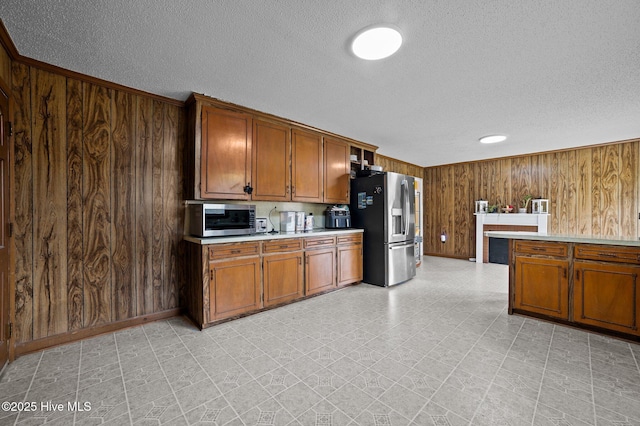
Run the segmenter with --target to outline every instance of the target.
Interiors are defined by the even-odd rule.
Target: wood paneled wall
[[[382,166],[384,171],[388,171],[405,174],[416,177],[423,177],[423,167],[419,166],[399,160],[393,159],[393,158],[378,154],[375,154],[375,164]]]
[[[475,223],[474,210],[475,200],[481,199],[488,200],[490,204],[517,204],[526,193],[550,199],[549,232],[558,233],[603,236],[640,237],[638,214],[640,210],[640,139],[590,147],[506,158],[425,168],[425,253],[464,258],[475,257]],[[449,237],[447,243],[440,243],[440,235],[444,231]]]
[[[182,254],[183,198],[182,189],[185,110],[181,107],[139,94],[80,80],[14,61],[11,67],[11,84],[15,103],[14,118],[15,170],[15,211],[16,295],[14,333],[18,344],[177,308],[183,286]]]

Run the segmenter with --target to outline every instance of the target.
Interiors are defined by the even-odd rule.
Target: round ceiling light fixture
[[[489,135],[480,138],[479,141],[484,144],[488,144],[497,143],[501,142],[507,139],[507,136],[503,135]]]
[[[396,52],[400,47],[402,43],[402,36],[398,30],[387,25],[375,25],[377,26],[368,27],[360,31],[355,37],[351,45],[351,49],[356,56],[362,59],[369,60],[379,60],[390,56]]]

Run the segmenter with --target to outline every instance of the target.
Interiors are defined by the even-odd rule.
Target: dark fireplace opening
[[[497,238],[489,237],[489,255],[488,259],[489,263],[505,264],[506,266],[508,263],[508,254],[509,240],[502,238]]]

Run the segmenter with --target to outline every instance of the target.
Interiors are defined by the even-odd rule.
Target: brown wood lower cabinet
[[[209,303],[209,319],[217,320],[237,315],[261,308],[260,258],[256,256],[232,260],[210,262]]]
[[[265,307],[292,301],[303,296],[303,252],[292,252],[290,253],[284,253],[268,255],[263,257],[263,274],[264,296],[264,305]]]
[[[307,250],[305,253],[305,291],[306,295],[310,295],[329,290],[335,287],[336,281],[336,266],[335,262],[336,256],[336,249],[332,247],[323,249]]]
[[[621,264],[608,264],[580,261],[575,261],[574,266],[574,311],[573,320],[579,323],[596,326],[627,333],[638,334],[638,325],[640,321],[640,297],[638,285],[638,277],[640,273],[640,266],[633,266]]]
[[[337,255],[337,268],[338,274],[337,281],[337,285],[342,286],[363,280],[363,263],[362,240],[362,234],[351,234],[353,235],[341,236],[338,237]]]
[[[259,241],[202,245],[190,242],[187,251],[187,282],[185,306],[189,315],[201,329],[217,321],[297,300],[305,296],[333,290],[338,286],[362,281],[362,233],[350,233],[342,235],[331,235],[285,238]]]
[[[516,273],[515,282],[515,298],[513,302],[514,308],[542,314],[567,320],[569,316],[569,283],[568,276],[569,262],[564,260],[518,256],[515,262]]]
[[[510,313],[515,312],[523,314],[541,315],[551,320],[557,319],[566,324],[596,329],[604,333],[619,334],[636,339],[640,336],[640,290],[639,286],[640,266],[640,248],[613,245],[578,243],[563,243],[514,240],[512,244],[510,279]]]

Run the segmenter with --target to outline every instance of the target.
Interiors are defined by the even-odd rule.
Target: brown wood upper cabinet
[[[326,203],[345,204],[349,204],[350,172],[350,145],[343,141],[334,138],[324,137],[324,194],[323,201]]]
[[[252,119],[250,115],[203,105],[201,120],[201,172],[200,197],[204,199],[219,199],[250,200],[250,194],[245,191],[244,187],[251,184]]]
[[[291,147],[291,129],[287,126],[270,122],[254,119],[253,124],[253,147],[252,166],[253,188],[252,199],[268,201],[291,201],[291,171],[290,167]]]
[[[323,202],[323,151],[322,136],[317,133],[305,131],[294,128],[292,132],[292,201],[309,202]]]
[[[316,131],[294,122],[209,98],[201,95],[193,94],[187,102],[187,139],[191,142],[186,145],[184,157],[186,171],[194,170],[185,176],[185,198],[202,199],[273,201],[290,201],[316,203],[349,203],[349,186],[351,142],[322,131]]]

